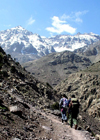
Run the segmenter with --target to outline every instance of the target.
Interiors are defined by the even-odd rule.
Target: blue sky
[[[41,36],[50,37],[54,35],[64,34],[68,34],[73,35],[79,33],[77,32],[84,33],[88,33],[92,32],[100,35],[100,0],[0,0],[0,31],[12,28],[20,25],[21,26],[26,29],[32,32],[32,33],[36,33],[40,35]]]

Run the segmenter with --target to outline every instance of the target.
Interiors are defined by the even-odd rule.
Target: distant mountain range
[[[22,27],[21,26],[17,26],[17,27],[2,31],[0,31],[0,45],[4,50],[6,53],[11,54],[12,57],[15,58],[21,63],[27,62],[31,60],[37,59],[41,57],[49,54],[55,52],[61,52],[67,50],[71,51],[75,51],[77,49],[84,48],[83,51],[85,52],[91,43],[92,45],[96,42],[100,40],[100,35],[95,34],[93,33],[89,33],[81,34],[79,33],[73,36],[69,35],[58,35],[50,38],[46,38],[38,35],[39,34],[33,34],[33,33],[28,31]],[[78,50],[77,52],[79,52]]]

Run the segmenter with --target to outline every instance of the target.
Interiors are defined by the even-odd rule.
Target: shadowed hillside
[[[50,54],[47,56],[43,57],[40,59],[33,61],[22,64],[26,69],[26,70],[30,72],[37,78],[41,81],[47,82],[54,87],[55,86],[59,83],[60,83],[61,80],[65,79],[65,77],[66,77],[72,73],[74,73],[80,70],[84,69],[91,64],[91,62],[88,58],[79,56],[72,52],[68,51],[63,51],[65,52],[55,53]]]
[[[51,105],[57,100],[56,92],[51,88],[49,84],[43,83],[34,78],[34,77],[23,68],[21,66],[18,62],[16,62],[12,59],[10,55],[6,55],[6,53],[0,47],[0,139],[5,140],[11,140],[11,138],[17,138],[26,140],[26,138],[33,138],[33,139],[38,136],[38,130],[42,131],[45,129],[40,128],[40,122],[42,126],[44,123],[49,122],[45,117],[40,117],[42,116],[38,114],[37,115],[36,110],[41,109],[51,108]],[[43,132],[40,132],[40,137],[43,137]],[[44,136],[46,135],[44,131]],[[30,133],[31,131],[31,135],[30,137]]]

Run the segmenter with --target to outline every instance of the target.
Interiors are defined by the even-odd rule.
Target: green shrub
[[[25,76],[23,73],[19,72],[18,71],[18,75],[22,78],[26,77]]]
[[[0,51],[0,70],[2,68],[3,62],[3,57],[4,57],[2,53]]]
[[[2,111],[8,111],[8,108],[4,106],[1,105],[0,108]]]
[[[11,55],[9,54],[7,54],[7,58],[11,58]]]
[[[0,69],[1,69],[3,64],[1,62],[0,65]]]
[[[3,58],[4,57],[2,53],[0,51],[0,62],[2,62]]]
[[[15,62],[15,63],[18,67],[19,63],[19,62]]]
[[[60,103],[56,102],[55,103],[51,105],[51,109],[56,110],[54,109],[59,109],[59,104]]]
[[[8,77],[8,75],[7,71],[2,71],[2,73],[4,77]]]
[[[16,70],[15,66],[11,66],[11,71],[12,73],[16,72]]]

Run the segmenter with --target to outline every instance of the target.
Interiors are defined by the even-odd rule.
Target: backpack
[[[77,98],[71,98],[72,107],[72,111],[77,112],[78,114],[79,108],[79,103]]]
[[[66,110],[67,110],[68,106],[68,100],[66,98],[62,98],[61,105],[62,108]]]

